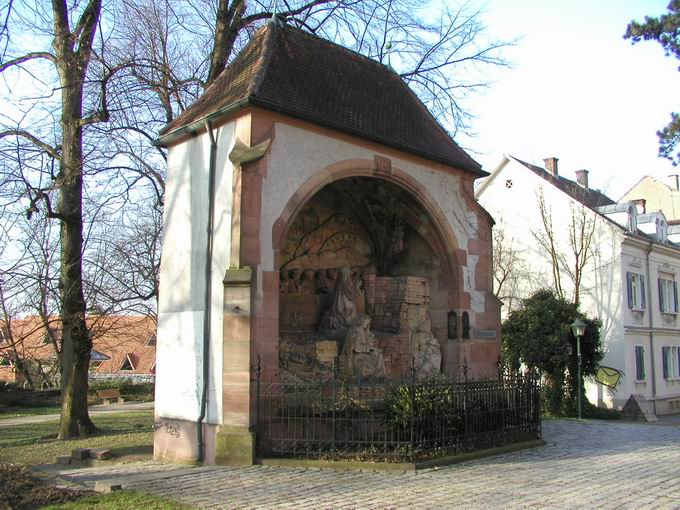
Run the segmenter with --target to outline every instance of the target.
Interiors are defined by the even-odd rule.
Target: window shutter
[[[662,359],[663,373],[663,377],[664,379],[668,379],[669,375],[668,364],[669,366],[669,347],[662,347]]]
[[[636,373],[636,380],[641,381],[645,379],[644,362],[644,350],[643,346],[635,346],[635,351]]]
[[[641,309],[646,309],[646,297],[645,284],[645,280],[644,275],[639,275],[640,286],[641,292]]]
[[[630,272],[626,272],[627,281],[627,285],[628,305],[629,309],[633,309],[633,305],[632,284],[632,276]]]
[[[673,282],[673,287],[674,305],[673,312],[677,312],[678,310],[678,302],[677,287],[677,283],[674,279]]]
[[[665,308],[665,304],[663,295],[662,282],[660,277],[658,280],[659,299],[659,303],[661,312],[664,312],[666,307]]]

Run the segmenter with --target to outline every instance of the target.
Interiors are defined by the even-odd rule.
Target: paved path
[[[555,420],[545,422],[543,430],[547,446],[466,463],[455,466],[412,473],[363,472],[265,467],[234,468],[220,467],[178,468],[151,463],[105,468],[62,471],[57,474],[73,482],[92,486],[96,480],[113,479],[127,486],[170,497],[203,508],[348,509],[514,508],[605,509],[634,508],[680,508],[680,428],[609,422],[583,422]]]
[[[99,414],[105,414],[152,409],[154,408],[154,402],[133,402],[129,403],[104,405],[93,405],[89,406],[89,412],[90,416],[95,416]],[[0,419],[0,428],[9,426],[43,422],[47,421],[60,420],[60,414],[45,414],[43,415],[35,415],[12,418],[4,418]]]

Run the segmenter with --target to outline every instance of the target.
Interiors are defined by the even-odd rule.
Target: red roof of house
[[[156,324],[151,318],[144,316],[118,316],[102,315],[88,317],[87,322],[93,341],[92,371],[96,373],[153,374],[156,347],[154,342],[149,346],[149,339],[156,333]],[[51,344],[45,342],[46,329],[40,317],[29,317],[12,321],[11,326],[12,337],[16,343],[19,354],[23,359],[47,361],[55,359],[55,351]],[[49,326],[56,338],[61,339],[61,325],[57,317],[49,319]],[[5,336],[4,341],[0,341],[0,358],[13,357],[8,344],[9,339]],[[121,372],[120,369],[129,354],[135,370]],[[95,361],[101,360],[100,353],[109,359],[104,359],[99,367],[95,368]]]
[[[288,25],[280,26],[270,23],[259,30],[236,58],[205,91],[203,95],[162,131],[161,142],[170,134],[214,114],[229,113],[248,106],[256,106],[347,133],[482,176],[487,175],[479,164],[457,145],[403,80],[388,67],[353,51]]]

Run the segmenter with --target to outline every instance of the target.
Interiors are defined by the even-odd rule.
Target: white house
[[[481,184],[476,193],[478,200],[497,219],[495,241],[504,245],[495,247],[495,252],[511,258],[511,268],[516,274],[507,276],[504,285],[511,291],[504,299],[506,306],[516,304],[513,298],[525,297],[538,288],[560,286],[566,299],[574,299],[575,279],[580,260],[582,267],[579,292],[581,310],[602,320],[603,325],[601,333],[605,356],[601,364],[621,371],[623,375],[615,391],[596,383],[589,385],[588,398],[599,405],[620,408],[632,394],[642,395],[656,414],[680,413],[680,322],[678,318],[677,281],[680,276],[680,248],[674,244],[665,216],[661,211],[646,213],[634,202],[616,203],[598,191],[588,188],[588,171],[579,169],[576,181],[559,176],[557,158],[545,159],[545,169],[506,155],[490,176]],[[560,269],[553,273],[553,260]],[[501,258],[497,263],[508,263]]]

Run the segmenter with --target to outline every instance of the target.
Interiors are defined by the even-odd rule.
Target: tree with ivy
[[[644,22],[640,23],[634,20],[629,23],[624,38],[630,39],[634,45],[642,40],[654,40],[660,43],[667,56],[674,56],[680,60],[680,0],[672,0],[667,7],[669,12],[656,18],[646,16]],[[674,166],[680,164],[680,114],[672,111],[670,123],[657,132],[660,141],[659,156],[664,157],[672,161]],[[674,153],[676,147],[678,151]]]
[[[583,375],[594,375],[603,356],[600,338],[601,320],[589,318],[578,310],[578,305],[557,296],[551,289],[543,289],[536,292],[526,299],[521,307],[511,312],[502,325],[502,341],[503,357],[513,370],[519,370],[520,366],[535,370],[545,378],[546,382],[544,405],[547,412],[554,415],[567,415],[576,414],[576,406],[578,382],[577,377],[577,346],[570,325],[577,317],[587,324],[585,335],[581,338],[582,370]]]

